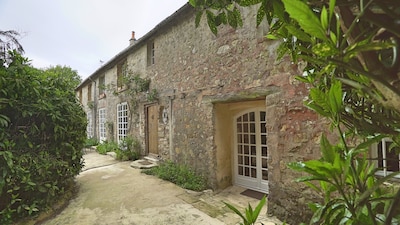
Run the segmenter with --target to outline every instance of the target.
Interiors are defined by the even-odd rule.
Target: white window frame
[[[388,170],[387,165],[387,158],[386,160],[387,151],[389,151],[388,141],[389,142],[394,142],[389,138],[383,138],[380,143],[374,145],[372,149],[371,155],[377,169],[379,166],[379,161],[382,160],[382,168],[379,168],[379,169],[376,173],[377,176],[386,176],[394,172],[398,172],[396,171],[392,171]],[[379,149],[378,146],[381,142],[382,146],[382,159],[379,159],[379,152],[378,154]],[[400,154],[398,154],[399,164],[399,169],[400,167]],[[400,179],[400,175],[397,175],[394,177]]]
[[[122,102],[124,103],[117,104],[117,138],[118,144],[122,144],[122,142],[127,136],[129,125],[128,120],[128,106],[127,102]]]
[[[87,138],[93,138],[94,134],[93,136],[93,120],[92,113],[93,112],[89,111],[87,113],[87,128],[86,130],[87,134]]]
[[[99,129],[99,140],[101,143],[105,141],[106,141],[106,108],[100,108],[99,111],[99,125],[98,123]]]

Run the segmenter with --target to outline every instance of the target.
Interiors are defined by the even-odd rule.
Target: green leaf
[[[265,194],[258,204],[254,210],[253,215],[252,221],[254,221],[254,223],[257,219],[261,210],[265,204],[266,200],[266,197]]]
[[[327,38],[325,34],[325,32],[322,26],[320,21],[307,4],[300,0],[282,0],[285,6],[286,11],[289,13],[290,17],[297,21],[302,29],[311,36],[314,36],[322,40],[326,40]]]
[[[233,11],[235,17],[237,22],[238,27],[242,27],[243,25],[243,23],[240,11],[239,12],[238,8],[235,7]]]
[[[327,139],[325,134],[322,134],[320,143],[320,147],[323,159],[328,162],[331,163],[333,163],[335,159],[335,152],[333,147]]]
[[[262,6],[258,9],[256,19],[256,23],[257,27],[260,25],[264,18],[266,14],[266,12],[263,6]]]
[[[199,25],[201,20],[201,18],[203,14],[203,13],[204,12],[200,11],[196,13],[195,23],[196,29]]]
[[[188,1],[191,6],[196,7],[197,6],[196,1],[197,0],[190,0]]]
[[[296,26],[289,24],[284,27],[288,30],[289,34],[290,33],[294,36],[303,41],[307,42],[311,42],[311,39],[309,35],[302,30],[297,28]]]
[[[238,25],[238,21],[237,21],[235,16],[233,12],[229,11],[227,11],[227,20],[229,25],[234,28],[237,28]]]
[[[328,29],[328,14],[327,10],[325,6],[323,6],[320,16],[320,18],[321,24],[323,29],[326,30]]]
[[[342,110],[342,103],[343,95],[341,83],[337,81],[335,81],[330,88],[328,96],[329,96],[329,100],[331,107],[332,113],[337,114],[341,112]]]
[[[329,5],[329,20],[330,22],[333,15],[334,15],[334,11],[336,3],[336,0],[330,0]]]
[[[236,208],[232,205],[228,203],[224,202],[223,202],[228,208],[234,212],[244,220],[242,221],[246,221],[246,219],[244,215]]]
[[[215,16],[211,11],[207,10],[206,13],[207,17],[207,21],[210,29],[214,35],[217,35],[218,32],[215,21]]]

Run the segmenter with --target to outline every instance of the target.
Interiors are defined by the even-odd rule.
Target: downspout
[[[93,103],[94,101],[92,112],[93,124],[93,135],[97,140],[99,139],[97,129],[97,122],[98,116],[96,112],[97,112],[97,108],[98,102],[96,91],[97,87],[97,85],[96,81],[91,79],[91,77],[88,79],[94,83],[94,89],[93,93],[94,97],[93,98]]]
[[[174,92],[170,97],[169,95],[169,113],[170,117],[169,122],[169,147],[170,159],[173,161],[175,161],[175,157],[173,149],[174,144],[173,141],[173,124],[172,126],[173,120],[173,108],[172,110],[173,104],[173,100],[175,97],[175,89]]]

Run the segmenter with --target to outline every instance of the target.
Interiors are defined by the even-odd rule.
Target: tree
[[[76,70],[72,70],[70,67],[57,65],[58,66],[53,66],[45,70],[48,74],[48,76],[54,77],[58,77],[58,79],[61,79],[65,81],[63,82],[69,86],[65,88],[69,90],[73,90],[81,83],[81,79]]]
[[[7,63],[10,59],[9,51],[13,51],[14,50],[21,54],[25,52],[22,46],[19,42],[17,38],[19,35],[19,33],[13,30],[4,31],[0,30],[0,62]]]
[[[339,221],[345,224],[389,224],[399,219],[400,212],[394,208],[400,201],[400,190],[396,190],[388,196],[383,196],[381,183],[389,178],[376,180],[374,174],[375,170],[368,165],[365,155],[370,145],[384,137],[390,137],[398,146],[400,142],[400,60],[398,56],[400,48],[400,4],[395,0],[190,0],[189,3],[197,9],[196,26],[200,23],[202,15],[205,15],[211,31],[217,35],[219,25],[226,24],[236,28],[243,25],[239,7],[258,6],[257,27],[266,18],[270,31],[266,38],[283,40],[277,50],[280,58],[289,53],[293,62],[303,61],[307,63],[303,73],[297,79],[310,85],[311,89],[306,106],[329,119],[338,132],[340,143],[333,145],[323,138],[321,142],[322,159],[313,161],[291,164],[292,168],[309,173],[309,177],[302,179],[315,189],[325,193],[324,205],[314,205],[313,209],[315,213],[312,222],[320,224],[334,224]],[[348,137],[355,137],[360,143],[352,148]],[[308,181],[319,181],[319,187]],[[347,221],[335,220],[339,218],[347,218]],[[325,175],[320,170],[331,171]]]

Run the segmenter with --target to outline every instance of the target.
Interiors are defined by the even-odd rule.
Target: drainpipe
[[[173,100],[175,97],[175,90],[173,90],[173,94],[170,96],[169,97],[169,132],[169,140],[170,146],[169,144],[170,159],[173,161],[175,161],[175,156],[173,150],[174,143],[173,142],[173,125],[172,127],[173,119],[173,108],[172,110],[173,104]]]
[[[97,85],[96,81],[91,79],[91,77],[88,79],[94,83],[94,88],[93,95],[94,93],[93,102],[94,102],[92,111],[93,127],[93,132],[94,136],[97,140],[99,139],[97,131],[97,117],[98,117],[97,113],[97,109],[98,101],[96,92],[97,86]]]

